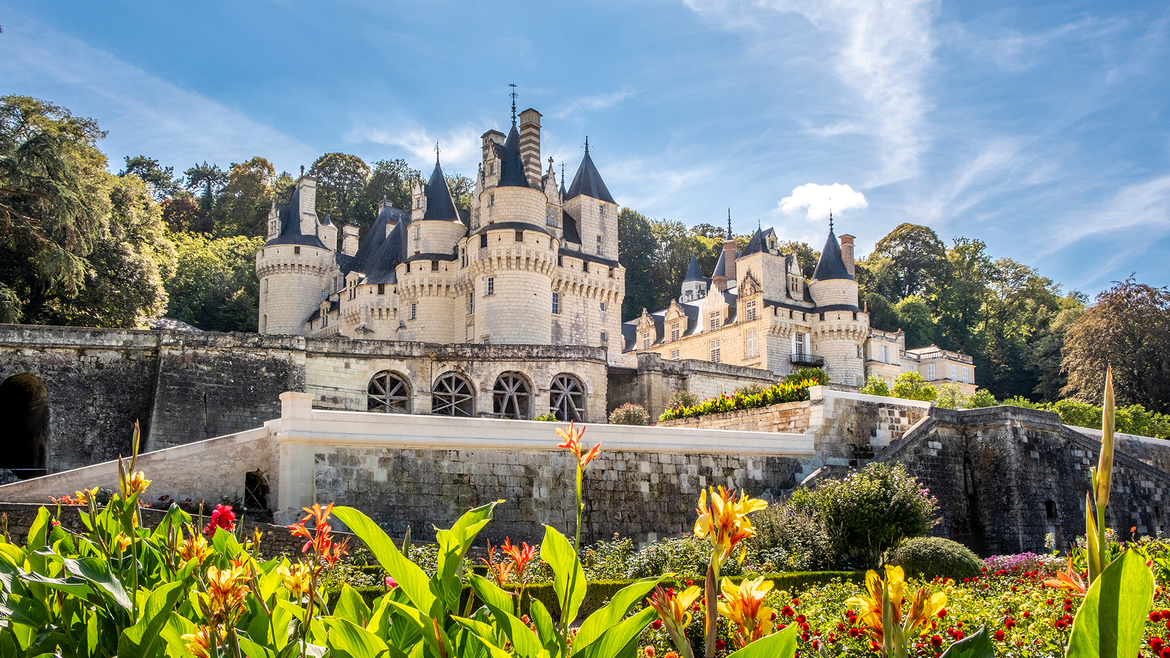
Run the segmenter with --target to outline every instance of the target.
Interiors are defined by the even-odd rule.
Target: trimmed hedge
[[[860,584],[864,582],[865,573],[860,571],[825,571],[821,572],[789,572],[769,574],[764,577],[774,584],[774,589],[791,591],[804,587],[823,584],[835,579]],[[619,591],[630,584],[632,580],[589,581],[585,599],[582,603],[578,618],[583,619],[604,605]],[[559,615],[559,605],[552,583],[537,583],[525,588],[525,611],[530,596],[542,601],[555,620]],[[369,606],[387,591],[385,587],[361,587],[355,589]],[[685,588],[685,581],[681,584],[671,577],[663,580],[663,587]],[[335,602],[341,590],[332,590],[325,593],[326,600],[331,607]],[[461,607],[471,591],[469,586],[465,586],[461,598]],[[744,576],[729,578],[734,582],[740,582]],[[695,580],[694,584],[702,586],[702,580]]]
[[[703,401],[693,406],[682,406],[666,410],[660,417],[659,422],[726,412],[764,407],[776,404],[808,400],[810,387],[820,385],[817,379],[806,379],[794,382],[782,381],[755,394],[735,393],[731,395],[723,394]]]
[[[906,541],[893,552],[890,562],[903,567],[907,577],[921,576],[926,579],[942,577],[958,580],[979,576],[982,572],[983,562],[972,551],[962,544],[941,537],[918,537]]]

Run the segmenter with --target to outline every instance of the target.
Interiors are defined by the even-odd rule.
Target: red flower
[[[725,642],[722,640],[717,640],[715,644],[715,647],[716,651],[721,651],[723,650],[725,646]]]
[[[941,637],[936,634],[931,637],[931,644],[936,648],[940,648],[943,642]]]
[[[781,610],[781,615],[787,617],[791,617],[795,615],[795,611],[790,606],[786,606]]]
[[[1010,617],[1005,619],[1004,623],[1004,627],[1010,629],[1016,627],[1016,622]]]
[[[945,619],[948,613],[948,612],[945,608],[938,610],[937,617],[940,619]]]
[[[211,519],[203,531],[207,536],[213,536],[215,532],[216,528],[222,528],[229,532],[235,531],[235,515],[230,505],[225,505],[219,504],[211,514]]]
[[[655,630],[659,630],[662,628],[663,624],[661,619],[656,619],[649,625]]]
[[[394,578],[390,576],[385,576],[385,584],[387,588],[392,589],[396,588],[398,585]]]
[[[1005,638],[1005,634],[1003,630],[997,630],[994,635],[994,640],[1002,642]]]

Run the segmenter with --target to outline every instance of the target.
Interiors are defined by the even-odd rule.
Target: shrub
[[[755,559],[764,565],[764,570],[787,571],[813,571],[833,568],[838,561],[833,542],[826,527],[807,510],[799,510],[787,505],[775,504],[756,513],[752,518],[757,532],[752,544],[756,551]]]
[[[962,394],[958,384],[948,383],[939,387],[937,396],[934,402],[937,407],[947,409],[954,409],[965,408],[967,401],[967,397]]]
[[[628,403],[613,410],[609,417],[610,424],[625,425],[633,425],[644,426],[648,424],[649,416],[645,408],[636,404]]]
[[[802,368],[786,376],[783,381],[790,384],[799,383],[809,380],[814,380],[820,385],[825,385],[829,383],[830,379],[825,370],[818,367],[812,368]]]
[[[533,417],[535,421],[550,422],[557,422],[557,419],[554,413],[550,412]]]
[[[906,541],[893,552],[889,563],[902,566],[908,576],[919,575],[928,580],[938,577],[952,578],[958,581],[978,576],[982,573],[983,562],[968,548],[956,542],[938,537],[918,537]]]
[[[731,395],[722,394],[694,405],[667,409],[660,418],[660,422],[682,418],[696,417],[704,415],[769,406],[778,403],[801,401],[809,399],[808,388],[818,385],[817,380],[807,379],[799,382],[782,382],[764,389],[759,394],[747,395],[739,393]]]
[[[928,383],[917,372],[907,372],[901,374],[897,377],[891,390],[893,397],[904,399],[932,402],[937,396],[937,391],[934,386]]]
[[[634,579],[661,575],[667,573],[675,573],[679,579],[701,579],[705,576],[711,553],[711,545],[708,540],[686,535],[682,537],[663,539],[651,543],[640,550],[629,559],[626,577]],[[742,567],[737,560],[728,560],[721,568],[721,575],[736,576],[742,573]]]
[[[832,541],[838,564],[870,568],[878,565],[881,555],[905,539],[924,535],[937,524],[938,501],[913,477],[908,475],[901,463],[893,466],[876,462],[841,479],[832,479],[821,482],[813,489],[797,489],[786,504],[801,512],[808,513],[825,527]]]
[[[676,409],[684,407],[688,407],[696,405],[701,400],[698,396],[686,390],[679,390],[671,395],[667,402],[666,409]]]
[[[630,560],[636,551],[632,539],[628,537],[623,538],[615,534],[613,539],[608,541],[599,541],[585,548],[582,555],[582,566],[588,580],[614,580],[626,578]]]
[[[858,391],[862,394],[888,397],[892,396],[887,382],[872,376],[868,376],[865,385]]]
[[[751,395],[759,395],[764,389],[764,387],[757,383],[752,383],[736,388],[733,392],[733,396],[738,395],[742,395],[746,396]]]
[[[967,399],[966,408],[970,409],[996,406],[998,403],[994,396],[986,389],[977,389],[977,391]]]

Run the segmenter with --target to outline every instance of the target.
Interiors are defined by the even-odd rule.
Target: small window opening
[[[1053,519],[1058,517],[1056,503],[1050,499],[1045,502],[1046,514],[1047,518]]]
[[[519,230],[518,230],[516,231],[515,232],[515,241],[518,242],[523,242],[524,240],[524,236],[523,231]]]
[[[294,249],[294,254],[299,254],[301,253],[301,249],[300,246],[295,246]]]
[[[264,509],[267,509],[267,499],[269,492],[269,486],[267,478],[259,469],[245,474],[245,489],[244,506],[248,511]]]
[[[481,234],[480,239],[480,248],[487,248],[488,244],[488,236],[485,234]]]

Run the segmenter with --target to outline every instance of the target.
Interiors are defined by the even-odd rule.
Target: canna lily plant
[[[865,626],[868,635],[882,647],[884,655],[888,658],[906,658],[908,638],[912,639],[919,628],[927,625],[946,605],[946,595],[940,592],[931,594],[928,588],[922,586],[911,597],[909,606],[905,607],[906,601],[907,585],[902,567],[886,565],[884,580],[873,569],[867,572],[865,586],[866,594],[850,598],[846,603],[851,606],[857,606],[860,620]],[[903,618],[904,607],[907,613]]]

